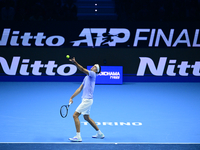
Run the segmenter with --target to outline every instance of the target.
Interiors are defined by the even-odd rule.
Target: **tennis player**
[[[79,116],[82,114],[85,120],[89,122],[92,127],[97,131],[97,134],[91,137],[96,138],[104,138],[104,134],[101,132],[96,124],[90,117],[90,109],[92,105],[93,101],[93,94],[95,86],[96,76],[97,74],[101,72],[101,67],[97,64],[94,65],[91,69],[92,70],[88,70],[84,68],[79,64],[77,62],[74,57],[73,58],[68,60],[70,61],[76,65],[79,70],[87,75],[80,86],[71,97],[69,101],[69,102],[73,103],[73,98],[76,96],[83,90],[82,98],[82,102],[81,103],[77,108],[73,115],[74,120],[76,129],[76,136],[72,137],[74,138],[69,138],[70,141],[75,142],[81,142],[82,140],[80,132],[80,125]]]

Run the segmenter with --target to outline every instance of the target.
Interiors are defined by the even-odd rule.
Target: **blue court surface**
[[[82,145],[93,144],[113,144],[113,146],[124,144],[148,144],[200,144],[200,83],[158,83],[123,83],[123,85],[96,85],[94,95],[94,102],[92,107],[90,116],[97,124],[100,129],[105,135],[105,139],[95,139],[91,138],[96,132],[80,115],[81,127],[81,135],[83,140]],[[61,144],[73,144],[67,139],[76,135],[75,127],[72,115],[81,101],[81,93],[74,99],[74,103],[70,106],[68,116],[62,119],[59,112],[61,105],[68,104],[70,97],[80,85],[80,82],[0,82],[0,139],[1,147],[7,144],[19,143],[40,144]]]

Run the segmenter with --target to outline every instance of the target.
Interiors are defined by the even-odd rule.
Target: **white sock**
[[[103,133],[99,130],[96,132],[99,134]]]
[[[81,135],[80,132],[77,132],[76,135],[78,138],[82,136]]]

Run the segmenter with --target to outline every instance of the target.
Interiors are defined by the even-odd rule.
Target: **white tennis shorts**
[[[90,114],[90,110],[93,103],[93,99],[82,99],[82,100],[81,104],[77,107],[76,112],[81,113],[83,115],[89,115]]]

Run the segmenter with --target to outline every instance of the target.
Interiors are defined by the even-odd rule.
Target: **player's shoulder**
[[[96,73],[93,71],[89,70],[89,76],[92,77],[96,77]]]

